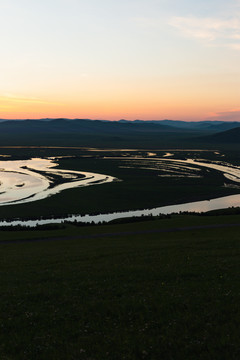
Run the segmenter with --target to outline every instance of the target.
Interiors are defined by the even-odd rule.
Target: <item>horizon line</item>
[[[240,120],[207,120],[209,119],[201,120],[185,120],[165,119],[146,119],[148,120],[136,119],[132,120],[126,119],[118,119],[114,120],[106,119],[99,119],[83,118],[53,117],[43,117],[41,118],[0,118],[0,121],[17,121],[38,120],[50,120],[48,121],[57,120],[76,120],[97,121],[118,122],[122,121],[131,122],[141,121],[142,122],[146,122],[150,121],[155,122],[169,121],[180,122],[188,122],[186,123],[195,122],[240,122]]]

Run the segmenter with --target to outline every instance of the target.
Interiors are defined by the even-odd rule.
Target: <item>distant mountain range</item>
[[[63,118],[53,119],[44,118],[39,120],[27,119],[29,120],[0,120],[0,146],[13,145],[22,145],[83,146],[120,147],[150,147],[187,146],[198,143],[238,143],[240,140],[240,122],[206,121],[191,122],[176,120],[150,120],[146,121],[140,120],[131,121],[125,120],[114,121],[81,119],[67,119]]]
[[[9,120],[5,119],[0,119],[0,122],[10,122],[15,121],[19,122],[28,121],[33,121],[37,122],[41,121],[48,122],[63,121],[63,120],[67,121],[76,122],[76,121],[81,122],[85,121],[98,122],[110,123],[133,124],[146,124],[165,125],[170,126],[176,128],[187,129],[191,129],[202,130],[206,129],[215,131],[216,130],[222,131],[231,129],[240,126],[240,122],[234,121],[233,122],[229,121],[212,121],[208,120],[200,121],[193,121],[171,120],[166,119],[164,120],[128,120],[122,119],[117,121],[103,120],[80,119],[58,118],[44,118],[40,119],[13,119]]]
[[[131,121],[132,122],[137,123],[147,123],[145,122],[152,123],[166,125],[173,127],[182,128],[180,129],[202,130],[206,129],[207,130],[213,131],[217,130],[222,131],[234,128],[240,126],[240,120],[239,122],[235,121],[233,122],[219,121],[198,121],[194,122],[192,121],[170,120],[133,120],[135,121]],[[130,121],[125,120],[119,120],[119,122],[123,122],[125,123]]]

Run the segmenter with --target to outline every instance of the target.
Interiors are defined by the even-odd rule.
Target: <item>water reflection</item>
[[[18,220],[10,222],[0,221],[0,226],[19,225],[23,225],[33,227],[37,225],[41,225],[53,223],[61,223],[64,221],[74,222],[74,221],[86,223],[92,223],[90,222],[98,223],[103,221],[108,222],[115,219],[132,217],[136,216],[149,215],[157,216],[161,214],[169,214],[187,211],[190,212],[204,212],[219,209],[226,208],[234,206],[235,207],[240,205],[240,195],[232,195],[211,200],[207,201],[208,200],[175,205],[167,206],[150,209],[130,211],[124,212],[116,212],[108,214],[90,215],[86,215],[82,216],[78,215],[74,215],[64,218],[49,219],[39,220],[32,220],[24,221]]]
[[[209,200],[199,201],[175,205],[159,207],[151,209],[140,210],[121,212],[115,212],[110,214],[88,215],[81,216],[77,215],[66,217],[67,218],[21,221],[22,220],[9,222],[1,221],[0,226],[5,226],[10,224],[15,225],[19,225],[36,226],[37,224],[60,223],[66,220],[70,222],[78,221],[79,222],[94,222],[96,223],[104,221],[108,222],[115,219],[137,216],[148,215],[156,216],[162,214],[168,214],[188,211],[189,212],[204,212],[213,210],[240,206],[240,195],[233,195]],[[53,169],[49,170],[48,167],[54,167],[57,165],[50,160],[38,159],[31,159],[31,169],[43,169],[52,173],[72,176],[78,174],[84,174],[85,178],[72,182],[63,184],[56,186],[52,189],[41,190],[32,197],[32,201],[45,197],[69,187],[90,185],[97,181],[104,182],[113,181],[114,177],[108,177],[104,175],[73,171],[59,170]],[[192,159],[183,160],[160,158],[151,159],[160,163],[168,162],[169,163],[184,164],[188,169],[190,164],[199,167],[210,168],[219,171],[224,174],[224,176],[234,182],[240,183],[240,168],[228,164],[207,162],[206,160],[197,161]],[[26,162],[20,162],[13,165],[13,162],[9,162],[14,169],[22,169],[22,168]],[[37,173],[37,180],[43,180],[40,175]],[[27,201],[29,200],[27,199],[16,202],[19,203]],[[18,178],[18,182],[23,180],[22,178]],[[136,158],[130,158],[128,159],[136,160]],[[0,167],[4,166],[0,162]],[[40,185],[36,183],[36,187],[40,186]],[[41,186],[45,185],[42,182]],[[5,164],[8,162],[2,162]],[[29,172],[31,170],[25,170]],[[48,182],[49,187],[49,179]]]
[[[58,164],[54,162],[54,158],[48,159],[33,158],[29,160],[11,161],[0,161],[0,206],[6,205],[19,204],[39,200],[73,187],[95,185],[113,181],[116,178],[106,175],[93,173],[68,170],[55,169]]]

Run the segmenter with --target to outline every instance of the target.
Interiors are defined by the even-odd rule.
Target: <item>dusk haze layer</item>
[[[218,120],[235,121],[240,119],[240,0],[204,0],[197,2],[186,0],[123,0],[119,2],[111,0],[30,0],[2,0],[0,6],[1,52],[0,118],[9,119],[41,118],[45,117],[54,118],[61,117],[117,120],[123,118],[131,120],[137,119],[150,120],[156,119],[201,120]]]

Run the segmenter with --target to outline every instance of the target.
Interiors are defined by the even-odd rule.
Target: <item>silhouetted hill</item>
[[[237,127],[226,131],[225,131],[211,135],[200,138],[198,139],[205,142],[218,143],[239,143],[240,145],[240,126]]]
[[[209,130],[213,130],[215,131],[224,132],[226,130],[234,129],[235,128],[240,126],[240,122],[223,122],[219,124],[210,124],[209,126]]]
[[[212,121],[192,121],[170,120],[149,120],[145,121],[141,120],[136,120],[133,122],[142,123],[149,122],[158,124],[167,125],[175,128],[179,128],[187,130],[197,130],[195,131],[204,130],[214,132],[220,132],[226,130],[227,130],[240,126],[240,122],[236,122]]]
[[[33,122],[34,126],[36,125],[36,122],[48,122],[52,124],[52,125],[57,122],[59,123],[63,121],[81,124],[84,128],[88,127],[93,129],[96,125],[100,127],[99,123],[109,124],[110,125],[109,129],[114,127],[118,123],[122,125],[120,129],[124,129],[123,125],[130,126],[132,127],[130,129],[140,130],[142,125],[144,125],[146,129],[157,129],[153,126],[159,125],[164,126],[161,130],[178,131],[177,129],[188,130],[194,130],[198,131],[200,130],[213,131],[213,132],[217,131],[221,132],[222,131],[231,129],[240,126],[240,122],[222,121],[193,121],[171,120],[166,119],[164,120],[127,120],[123,119],[116,121],[103,120],[79,119],[57,118],[45,118],[41,119],[11,119],[13,120],[0,119],[0,123],[5,122],[9,124],[18,122],[21,123],[26,121]]]
[[[57,119],[25,120],[9,120],[0,122],[0,146],[7,146],[11,145],[24,146],[70,146],[93,147],[109,147],[114,148],[118,147],[127,148],[192,148],[206,144],[210,144],[232,142],[238,143],[239,139],[235,129],[219,133],[219,129],[226,127],[230,127],[239,123],[206,122],[192,123],[188,124],[187,122],[166,120],[160,121],[129,121],[125,120],[119,121],[94,120],[82,119],[72,119],[59,118]]]
[[[218,132],[231,129],[240,126],[240,122],[220,121],[193,121],[171,120],[138,120],[130,121],[122,119],[123,120],[119,120],[119,122],[127,123],[131,122],[140,124],[149,123],[164,125],[166,125],[172,127],[181,129],[186,131],[189,130],[193,131],[193,130],[197,131]]]
[[[90,134],[118,134],[116,135],[143,132],[179,132],[181,129],[170,126],[157,123],[147,122],[142,123],[110,121],[90,120],[84,120],[80,119],[72,120],[59,118],[47,121],[45,120],[26,120],[18,121],[10,120],[0,123],[0,134],[20,134],[56,134],[60,133],[71,134]]]

